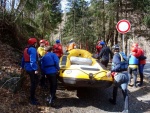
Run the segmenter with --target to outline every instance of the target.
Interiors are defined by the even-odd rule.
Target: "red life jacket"
[[[56,53],[60,51],[60,50],[59,46],[61,45],[55,44],[53,47],[53,52]]]
[[[61,57],[63,53],[62,46],[61,44],[55,44],[53,47],[53,52],[59,57]]]
[[[24,58],[25,63],[26,62],[30,62],[30,57],[28,53],[28,49],[30,48],[26,47],[24,50],[23,54]]]

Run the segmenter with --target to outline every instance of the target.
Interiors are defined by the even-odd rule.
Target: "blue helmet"
[[[56,43],[60,43],[60,40],[56,40]]]
[[[101,40],[100,45],[105,45],[105,43],[106,42],[102,41]]]

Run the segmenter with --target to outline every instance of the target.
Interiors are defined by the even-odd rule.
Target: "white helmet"
[[[69,40],[72,41],[73,41],[73,37],[72,39]]]
[[[120,49],[119,45],[117,44],[116,44],[111,48],[116,49],[114,50]]]

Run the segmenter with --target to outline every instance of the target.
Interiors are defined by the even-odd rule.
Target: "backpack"
[[[137,59],[142,60],[148,59],[147,58],[147,57],[143,55],[142,55]]]
[[[120,69],[121,67],[120,71],[126,71],[128,67],[128,59],[124,52],[119,52],[119,53],[121,60],[121,66]]]

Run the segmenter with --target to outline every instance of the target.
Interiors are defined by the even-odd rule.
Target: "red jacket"
[[[132,55],[136,57],[141,57],[139,56],[144,55],[144,52],[142,48],[138,48],[138,51],[136,52],[132,52]],[[146,60],[140,60],[139,63],[142,64],[146,64]]]
[[[60,58],[63,54],[63,52],[62,45],[58,43],[58,44],[53,45],[53,52]]]
[[[98,45],[96,45],[96,54],[99,54],[102,48],[102,46]]]

